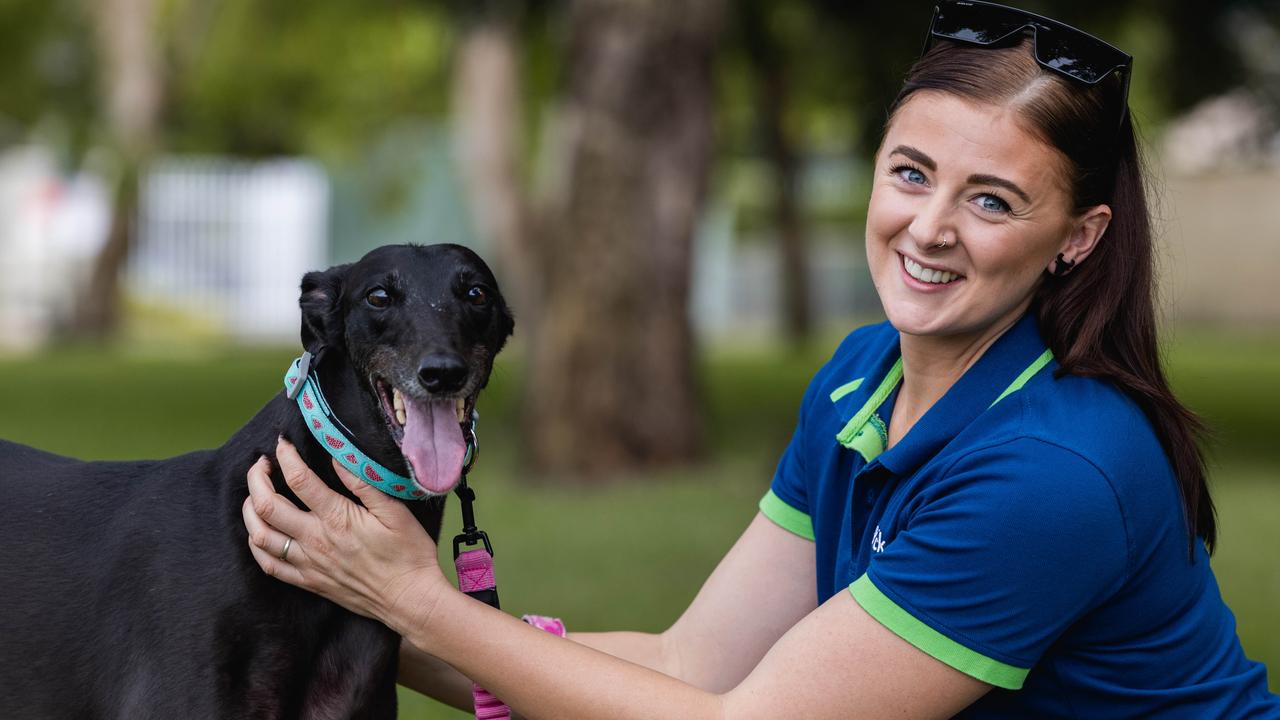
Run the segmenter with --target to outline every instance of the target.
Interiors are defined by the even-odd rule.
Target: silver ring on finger
[[[285,542],[281,553],[280,558],[283,561],[287,561],[287,556],[290,550],[293,541],[293,537],[288,537]]]

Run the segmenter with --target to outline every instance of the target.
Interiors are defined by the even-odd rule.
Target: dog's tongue
[[[411,464],[418,483],[433,493],[446,494],[458,483],[466,450],[464,438],[456,415],[455,402],[451,400],[426,402],[413,401],[405,398],[406,421],[401,450]]]

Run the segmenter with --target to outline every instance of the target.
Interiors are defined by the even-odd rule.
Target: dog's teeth
[[[402,426],[406,425],[407,419],[406,411],[403,407],[399,407],[395,409],[395,416],[398,423]]]
[[[465,399],[459,398],[456,402],[456,410],[458,422],[461,423],[465,421],[465,409],[466,403]]]
[[[393,407],[396,412],[399,415],[403,413],[405,407],[403,398],[399,390],[393,388]],[[403,424],[403,419],[400,423]]]

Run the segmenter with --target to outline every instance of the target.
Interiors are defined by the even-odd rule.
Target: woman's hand
[[[436,545],[403,503],[368,485],[334,462],[337,475],[364,507],[333,491],[308,468],[293,446],[281,438],[275,453],[286,483],[311,511],[304,511],[274,491],[270,475],[270,462],[264,456],[247,473],[250,494],[242,508],[252,554],[266,574],[319,594],[359,614],[380,620],[402,634],[408,618],[399,617],[398,607],[412,607],[417,618],[427,617],[442,591],[453,588],[438,567]]]

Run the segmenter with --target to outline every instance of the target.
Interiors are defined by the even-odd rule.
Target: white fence
[[[59,171],[54,152],[34,144],[6,149],[0,155],[0,349],[33,350],[49,339],[58,323],[64,322],[71,312],[79,288],[86,282],[91,264],[106,239],[110,222],[109,190],[99,178],[87,171],[68,176]]]
[[[273,341],[297,338],[300,320],[297,302],[299,282],[304,272],[323,267],[327,256],[328,181],[323,169],[308,161],[286,160],[252,163],[215,159],[170,158],[155,164],[147,176],[140,195],[137,240],[128,269],[127,284],[134,298],[203,318],[240,341]]]

